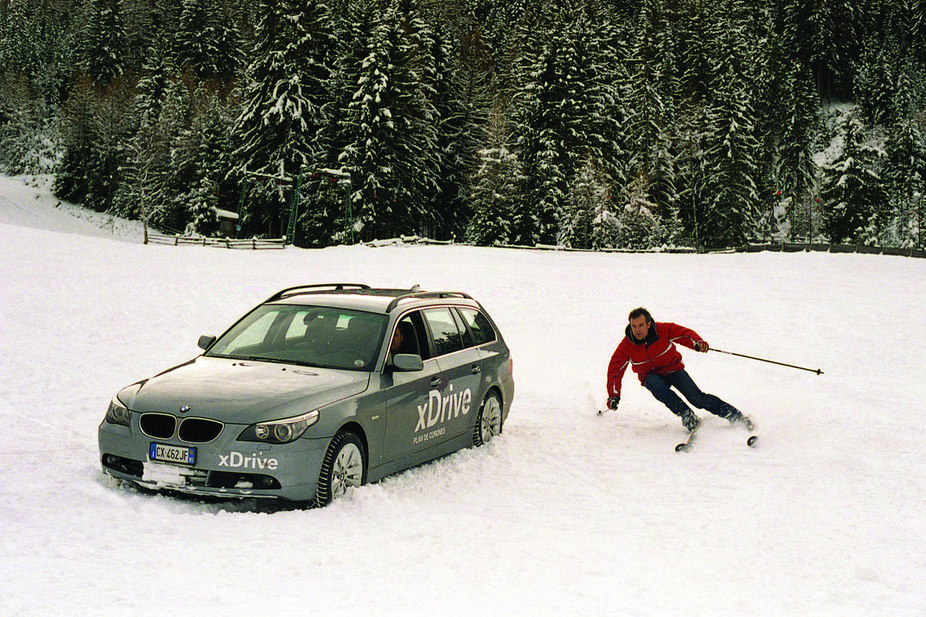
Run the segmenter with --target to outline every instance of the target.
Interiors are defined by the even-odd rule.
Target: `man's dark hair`
[[[640,307],[635,309],[630,312],[628,320],[632,320],[637,319],[641,316],[645,316],[647,323],[651,324],[653,323],[653,319],[647,308]]]

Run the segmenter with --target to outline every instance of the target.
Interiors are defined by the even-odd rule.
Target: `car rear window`
[[[494,341],[497,337],[495,331],[487,317],[476,309],[462,308],[458,309],[464,320],[474,340],[476,346]]]
[[[443,355],[464,349],[464,345],[462,336],[450,308],[442,307],[427,309],[422,311],[429,326],[436,355]]]

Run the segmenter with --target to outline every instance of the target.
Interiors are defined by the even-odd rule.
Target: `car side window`
[[[422,311],[430,329],[435,353],[439,356],[458,351],[464,348],[463,340],[450,308],[433,308]]]
[[[412,315],[407,315],[400,320],[396,325],[390,345],[390,355],[405,354],[410,354],[421,355],[421,351],[418,342],[418,338],[416,329],[412,321]],[[398,339],[398,347],[393,349],[393,346]]]
[[[460,307],[459,311],[463,318],[476,346],[484,344],[496,340],[497,336],[494,329],[489,321],[484,314],[474,309]]]
[[[422,315],[419,311],[413,311],[405,316],[401,322],[410,322],[413,330],[413,337],[415,338],[418,348],[418,352],[423,360],[427,360],[431,358],[430,344],[428,340],[428,335]]]
[[[464,323],[462,318],[457,310],[453,309],[451,313],[463,340],[463,344],[464,348],[469,348],[475,346],[474,340]]]

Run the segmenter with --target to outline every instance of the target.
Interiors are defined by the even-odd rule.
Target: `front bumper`
[[[244,426],[228,425],[219,437],[208,443],[189,443],[176,439],[155,439],[143,434],[138,426],[137,414],[133,414],[132,426],[128,427],[102,422],[98,432],[101,464],[103,472],[115,478],[132,482],[147,489],[174,491],[197,495],[226,498],[263,498],[305,502],[314,499],[319,472],[330,438],[317,439],[301,438],[289,444],[274,445],[236,440]],[[196,459],[194,465],[188,465],[151,461],[148,454],[152,443],[196,448]]]

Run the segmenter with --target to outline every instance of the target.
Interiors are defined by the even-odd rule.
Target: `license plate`
[[[153,461],[157,461],[191,465],[195,464],[196,456],[196,448],[190,447],[175,446],[155,443],[150,443],[149,459]]]

